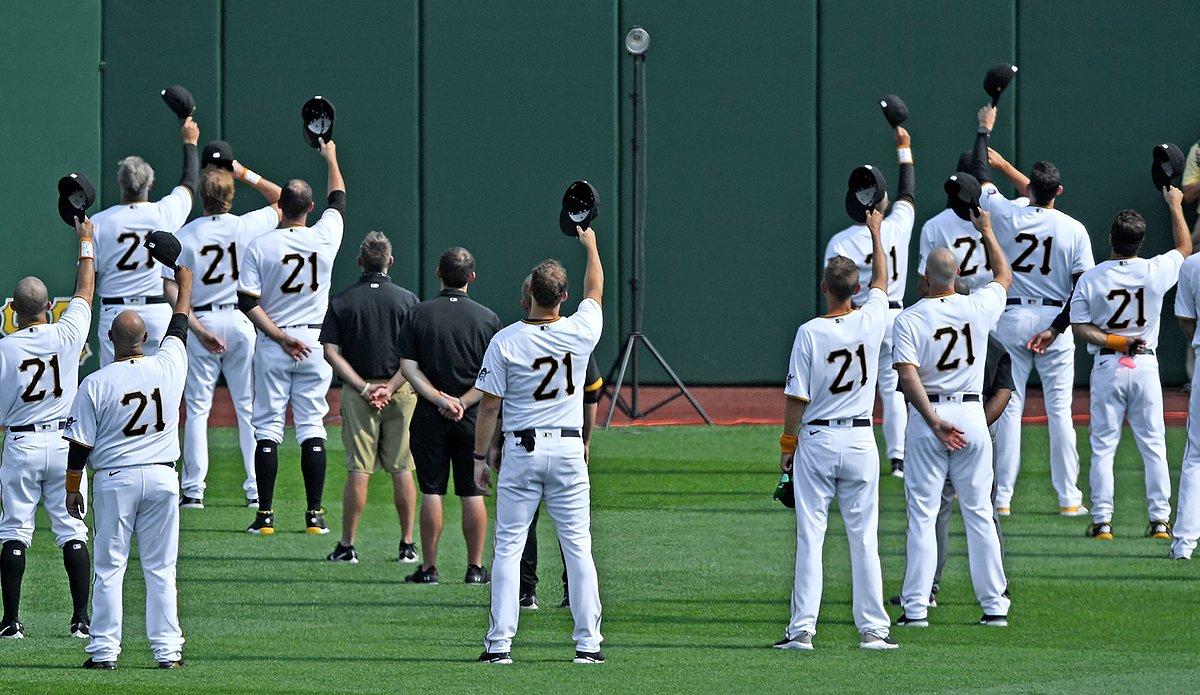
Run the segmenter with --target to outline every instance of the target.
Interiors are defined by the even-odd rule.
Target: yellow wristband
[[[1121,352],[1125,352],[1127,350],[1130,339],[1124,336],[1112,334],[1108,334],[1106,338],[1105,345],[1106,348]]]
[[[785,433],[780,435],[779,442],[782,454],[791,454],[796,451],[798,443],[798,437],[795,435],[789,435]]]
[[[68,470],[66,474],[66,491],[69,493],[79,493],[81,483],[83,476],[83,471]]]

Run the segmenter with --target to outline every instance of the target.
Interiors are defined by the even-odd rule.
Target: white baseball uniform
[[[192,208],[192,193],[185,186],[175,186],[172,191],[157,202],[119,203],[93,215],[95,249],[96,291],[100,304],[99,320],[100,366],[112,363],[115,354],[108,333],[116,316],[126,309],[136,311],[144,320],[148,336],[144,348],[147,354],[153,354],[161,342],[173,311],[164,298],[161,270],[143,245],[150,233],[157,230],[176,232],[185,223]]]
[[[888,282],[889,314],[880,353],[882,361],[878,366],[878,392],[883,408],[883,430],[888,459],[905,459],[904,433],[907,414],[902,393],[898,392],[896,374],[890,364],[893,322],[902,308],[907,279],[909,249],[915,218],[915,208],[910,201],[902,199],[895,202],[881,225],[880,232],[882,244],[888,256]],[[862,305],[867,299],[869,278],[871,273],[872,239],[865,224],[851,226],[839,232],[829,241],[825,253],[825,262],[838,255],[846,257],[858,264],[860,275],[860,289],[853,299],[854,305]]]
[[[887,637],[891,621],[885,610],[877,536],[879,465],[871,422],[881,345],[888,321],[888,296],[883,290],[871,289],[859,310],[815,318],[798,327],[791,354],[784,394],[807,403],[793,464],[797,538],[797,546],[791,616],[785,635],[794,639],[804,632],[815,635],[823,588],[822,556],[830,501],[836,497],[843,518],[850,549],[855,625],[859,631]]]
[[[167,335],[155,355],[120,359],[84,378],[71,410],[71,418],[64,437],[91,450],[87,461],[93,472],[94,559],[93,614],[88,652],[95,661],[115,661],[121,650],[123,600],[123,584],[133,535],[137,535],[138,549],[146,585],[146,632],[157,662],[179,661],[184,640],[177,617],[176,566],[178,551],[178,482],[174,466],[180,455],[178,436],[179,415],[187,368],[187,354],[184,341],[174,335]]]
[[[965,448],[948,452],[916,409],[909,416],[906,440],[909,452],[905,474],[908,519],[905,578],[901,595],[906,617],[913,619],[926,619],[937,557],[935,521],[947,477],[957,493],[966,533],[970,568],[976,596],[986,615],[1007,615],[1010,601],[1002,595],[1007,585],[996,528],[993,521],[992,488],[992,444],[981,397],[989,332],[995,327],[1005,306],[1005,287],[994,282],[969,295],[949,294],[924,298],[901,313],[895,322],[893,358],[896,365],[914,365],[937,414],[961,429],[967,442]]]
[[[192,297],[193,315],[227,345],[224,353],[214,355],[197,339],[188,344],[189,365],[185,394],[185,412],[182,490],[186,497],[203,498],[209,462],[207,436],[208,418],[219,373],[224,373],[237,420],[240,446],[246,475],[243,487],[247,499],[258,499],[254,467],[254,432],[251,425],[253,390],[252,362],[255,345],[255,331],[252,323],[238,308],[236,295],[241,262],[251,241],[275,228],[280,220],[277,208],[267,206],[245,215],[224,214],[197,218],[180,229],[177,236],[182,248],[178,263],[193,270],[195,279]],[[164,269],[163,278],[174,279],[173,269]]]
[[[1031,370],[1036,367],[1042,380],[1049,431],[1051,479],[1062,510],[1080,507],[1083,493],[1078,487],[1079,459],[1071,411],[1074,380],[1074,344],[1072,332],[1066,330],[1040,355],[1025,347],[1030,339],[1050,326],[1070,300],[1074,276],[1095,266],[1088,234],[1082,223],[1057,210],[1005,199],[992,183],[984,183],[980,205],[991,214],[991,222],[1000,247],[1011,265],[1013,277],[1006,308],[994,333],[1010,355],[1015,391],[997,423],[996,471],[997,481],[996,506],[1009,509],[1020,465],[1021,419],[1024,411],[1026,387]]]
[[[1177,500],[1176,520],[1172,530],[1173,540],[1171,556],[1178,558],[1190,558],[1200,538],[1200,370],[1196,370],[1192,378],[1192,386],[1189,397],[1187,428],[1188,437],[1182,462]],[[1200,253],[1189,257],[1182,265],[1176,294],[1174,311],[1177,317],[1196,320],[1200,317]],[[1200,331],[1195,331],[1189,348],[1200,357]]]
[[[1095,356],[1091,379],[1090,418],[1090,437],[1092,456],[1090,470],[1091,510],[1095,523],[1112,521],[1114,509],[1114,488],[1113,465],[1124,419],[1128,421],[1144,463],[1149,519],[1167,521],[1170,516],[1170,484],[1166,453],[1162,391],[1156,354],[1163,297],[1176,284],[1184,258],[1176,249],[1150,259],[1130,258],[1106,260],[1084,273],[1077,284],[1071,300],[1071,323],[1090,323],[1109,333],[1145,340],[1145,353],[1133,357],[1133,369],[1121,364],[1122,353],[1088,344],[1088,351]]]
[[[596,570],[591,551],[590,514],[590,484],[582,437],[584,378],[589,358],[601,335],[604,320],[599,302],[586,297],[573,315],[546,321],[519,321],[499,331],[488,345],[476,383],[478,390],[503,399],[504,434],[501,468],[496,485],[496,519],[489,627],[485,641],[486,652],[510,652],[519,617],[519,564],[534,513],[543,499],[557,530],[568,577],[569,601],[574,621],[573,637],[579,651],[594,652],[601,650],[601,607]],[[523,447],[519,430],[532,437],[532,452]]]
[[[328,412],[327,394],[332,378],[332,368],[320,355],[319,332],[327,310],[333,264],[342,240],[344,225],[342,212],[328,207],[313,227],[290,227],[280,228],[258,237],[249,244],[238,276],[238,292],[259,297],[259,304],[280,329],[302,341],[314,351],[298,363],[278,344],[262,335],[258,336],[253,361],[255,387],[252,420],[256,439],[282,443],[287,405],[291,402],[298,443],[314,438],[326,439],[324,418]]]
[[[985,286],[992,281],[993,273],[980,240],[980,234],[971,223],[958,217],[953,210],[947,208],[925,222],[921,229],[919,244],[918,274],[924,275],[928,256],[934,248],[945,247],[952,251],[959,262],[959,276],[972,291]],[[1018,205],[1027,204],[1027,199],[1020,198],[1012,202]]]
[[[0,518],[0,543],[16,539],[28,547],[32,544],[36,507],[40,500],[48,515],[59,547],[71,540],[87,541],[87,525],[67,513],[65,499],[67,443],[61,437],[78,387],[80,358],[91,324],[91,307],[87,301],[75,296],[56,322],[34,324],[17,330],[0,339],[0,422],[7,430],[0,469],[0,496],[4,510]],[[86,481],[81,481],[80,492],[86,496]]]

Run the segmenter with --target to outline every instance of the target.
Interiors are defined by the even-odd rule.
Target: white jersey
[[[101,297],[162,296],[162,277],[160,269],[143,244],[152,231],[162,230],[174,233],[185,223],[192,207],[192,194],[186,187],[176,186],[169,194],[156,202],[120,203],[93,215],[96,271],[96,294]]]
[[[546,321],[523,320],[505,327],[493,337],[485,353],[475,385],[479,390],[503,399],[504,429],[508,431],[542,428],[579,429],[583,423],[583,398],[588,360],[602,334],[603,316],[599,302],[586,297],[573,315]]]
[[[1075,288],[1070,305],[1070,318],[1072,323],[1090,323],[1109,333],[1143,339],[1147,349],[1157,349],[1160,326],[1160,318],[1164,295],[1178,282],[1184,258],[1178,250],[1172,250],[1150,259],[1138,258],[1106,260],[1084,273]],[[1088,351],[1095,354],[1102,348],[1088,343]]]
[[[326,314],[331,283],[332,267],[343,237],[344,221],[340,211],[328,207],[313,227],[288,227],[277,229],[253,240],[248,247],[239,274],[237,291],[258,297],[261,307],[280,328],[305,325],[320,327]]]
[[[816,317],[801,325],[796,334],[789,362],[789,370],[785,384],[785,394],[808,403],[804,413],[806,420],[824,419],[829,420],[870,417],[874,406],[880,347],[887,326],[888,296],[881,290],[868,288],[867,299],[860,309],[843,314]]]
[[[893,359],[895,365],[907,364],[917,367],[920,379],[928,394],[982,393],[989,333],[996,325],[1006,305],[1006,292],[1001,284],[993,282],[969,295],[953,293],[925,298],[901,312],[895,321],[893,331]]]
[[[888,256],[888,296],[890,301],[899,302],[903,300],[906,286],[909,249],[915,218],[915,208],[906,200],[900,200],[895,203],[881,225],[880,234],[883,247]],[[825,262],[836,256],[845,256],[858,264],[860,275],[860,290],[853,298],[854,304],[860,306],[867,300],[869,278],[871,274],[873,244],[870,233],[864,224],[850,226],[837,233],[828,243],[825,254]]]
[[[984,183],[980,201],[981,207],[989,212],[995,236],[1014,273],[1009,295],[1016,298],[1052,299],[1065,304],[1070,298],[1073,285],[1072,276],[1087,271],[1095,265],[1088,233],[1082,223],[1057,210],[1006,199],[992,183]]]
[[[182,249],[177,263],[193,270],[195,279],[192,296],[192,306],[235,304],[240,267],[248,246],[252,240],[276,228],[280,219],[278,209],[270,205],[240,216],[227,213],[197,218],[182,227],[177,234]],[[174,280],[174,270],[163,266],[162,278]]]
[[[168,335],[156,353],[150,356],[120,359],[87,376],[83,381],[70,412],[70,420],[63,438],[91,448],[88,465],[95,471],[128,466],[175,462],[180,456],[178,433],[180,409],[188,363],[184,342],[177,337]]]
[[[1180,270],[1174,308],[1174,312],[1177,317],[1195,320],[1200,317],[1200,254],[1194,254],[1186,259]],[[1193,335],[1191,344],[1193,348],[1200,347],[1200,330]]]
[[[972,291],[985,286],[992,281],[994,275],[981,241],[980,234],[969,221],[963,220],[948,207],[925,222],[921,230],[919,245],[918,273],[924,275],[928,256],[934,248],[945,247],[952,251],[958,260],[959,266],[959,276]],[[1027,205],[1027,198],[1019,198],[1012,202],[1017,205]]]
[[[42,423],[67,418],[78,388],[80,359],[91,326],[91,306],[84,300],[75,296],[55,323],[31,325],[13,332],[0,339],[0,426],[9,427]]]

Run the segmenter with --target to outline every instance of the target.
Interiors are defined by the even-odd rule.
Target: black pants
[[[540,505],[533,515],[520,565],[520,595],[524,595],[534,593],[538,582],[537,571],[537,540],[536,533],[540,512]],[[564,558],[564,570],[562,576],[564,597],[567,595],[568,582]],[[562,557],[562,550],[560,545],[560,557]]]

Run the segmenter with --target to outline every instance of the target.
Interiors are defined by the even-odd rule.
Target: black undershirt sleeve
[[[248,313],[259,305],[259,298],[245,293],[238,293],[238,305],[240,310],[244,313]]]
[[[1070,310],[1071,296],[1069,295],[1060,314],[1053,320],[1051,327],[1061,334],[1065,332],[1070,326]],[[1079,279],[1082,274],[1072,274],[1072,295]]]
[[[187,188],[195,195],[198,187],[199,177],[199,153],[196,145],[188,143],[183,144],[183,172],[179,185]]]
[[[993,181],[993,177],[988,160],[988,153],[990,134],[981,128],[978,133],[973,151],[973,160],[975,171],[971,173],[976,176],[980,183]]]
[[[906,200],[915,206],[915,168],[913,163],[902,163],[899,167],[899,184],[897,200]]]
[[[67,466],[68,470],[77,471],[81,471],[86,467],[87,461],[90,455],[91,448],[72,441],[69,446]]]
[[[340,190],[336,190],[329,193],[327,207],[338,210],[344,217],[345,211],[345,191]]]
[[[164,337],[164,341],[168,337],[177,337],[186,345],[188,328],[188,315],[181,313],[175,313],[171,319]]]

